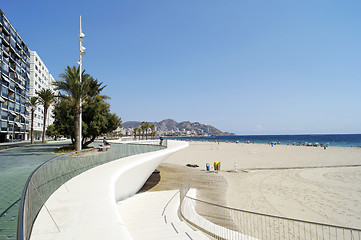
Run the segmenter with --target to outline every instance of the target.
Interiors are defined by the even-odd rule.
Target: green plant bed
[[[71,144],[69,145],[62,146],[58,148],[53,152],[57,154],[62,154],[75,151],[76,149],[74,145]]]
[[[54,151],[55,154],[63,154],[76,151],[76,149],[74,145],[70,144],[71,145],[65,145],[60,147],[55,150]],[[91,150],[95,148],[93,146],[89,146],[83,149],[84,150],[86,149]]]

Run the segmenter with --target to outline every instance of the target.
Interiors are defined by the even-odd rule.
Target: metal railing
[[[289,239],[306,240],[310,239],[325,240],[361,240],[361,229],[351,228],[314,222],[276,216],[237,209],[223,206],[196,199],[196,190],[190,188],[190,183],[186,182],[180,189],[180,215],[190,224],[211,236],[217,239],[235,239],[239,240],[243,239],[252,240],[257,239],[278,240]]]
[[[97,149],[84,150],[77,152],[73,152],[55,157],[45,162],[31,173],[25,185],[22,195],[19,209],[17,239],[20,240],[26,240],[30,239],[32,228],[36,218],[41,209],[49,197],[62,185],[72,178],[90,169],[105,163],[129,156],[163,149],[164,147],[159,145],[131,144],[120,144],[112,143],[110,149],[105,152],[98,152]]]
[[[144,139],[138,140],[139,139],[134,139],[134,137],[129,137],[127,138],[122,138],[121,137],[120,142],[125,143],[130,142],[128,143],[145,144],[160,145],[166,147],[167,147],[167,139],[162,139],[162,140],[158,138],[153,139],[149,138],[148,140]]]

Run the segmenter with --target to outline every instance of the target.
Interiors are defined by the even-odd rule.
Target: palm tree
[[[136,141],[136,139],[138,128],[134,128],[133,132],[134,134],[134,138]]]
[[[144,137],[144,133],[145,131],[146,138],[147,140],[147,136],[149,125],[149,123],[144,121],[142,123],[141,121],[141,125],[140,128],[142,129],[143,135],[143,139]]]
[[[89,87],[90,83],[89,78],[91,77],[87,74],[85,74],[85,69],[82,73],[82,79],[81,83],[79,75],[80,71],[79,67],[73,66],[71,69],[68,65],[63,74],[58,75],[61,79],[59,81],[53,82],[57,90],[62,90],[66,95],[65,97],[68,99],[73,107],[74,113],[75,146],[77,151],[81,149],[81,144],[82,140],[79,133],[80,115],[82,111],[81,106],[81,100],[83,101],[88,95]]]
[[[88,85],[89,88],[87,94],[89,99],[92,99],[99,95],[101,96],[102,99],[105,100],[110,98],[104,95],[100,95],[101,94],[100,93],[106,86],[107,85],[103,86],[101,85],[104,83],[100,82],[99,84],[98,80],[93,78],[94,77],[89,76],[88,79],[89,82]]]
[[[48,108],[49,108],[51,104],[55,102],[55,96],[54,92],[50,89],[44,89],[44,88],[39,91],[36,92],[36,93],[39,97],[39,102],[41,102],[42,103],[44,108],[43,125],[42,143],[45,143],[46,125],[47,116]]]
[[[31,127],[30,134],[31,144],[34,144],[34,133],[33,135],[34,130],[33,126],[34,120],[34,113],[39,102],[38,101],[38,97],[30,97],[29,101],[25,103],[28,105],[29,105],[31,112]]]
[[[154,139],[154,135],[155,131],[154,133],[155,126],[156,125],[152,124],[148,127],[151,129],[151,133],[152,139]]]
[[[138,133],[139,139],[140,141],[141,132],[142,134],[142,129],[140,128],[138,128]]]
[[[144,121],[142,121],[140,127],[142,131],[142,137],[144,140],[144,133],[146,129],[146,122]]]

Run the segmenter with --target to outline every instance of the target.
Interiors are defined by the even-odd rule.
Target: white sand
[[[221,161],[221,171],[217,174],[224,177],[228,183],[226,197],[227,205],[231,207],[281,216],[357,228],[361,228],[361,148],[353,148],[330,147],[325,150],[320,147],[312,147],[277,145],[273,147],[269,145],[258,144],[199,142],[191,142],[189,147],[174,154],[165,160],[164,164],[175,164],[184,166],[189,163],[199,165],[198,170],[203,172],[208,161],[212,166],[214,161]],[[234,169],[234,161],[237,161],[238,172],[228,172]]]

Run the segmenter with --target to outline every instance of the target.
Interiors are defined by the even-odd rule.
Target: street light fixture
[[[78,39],[79,41],[79,55],[80,57],[78,62],[79,66],[79,71],[80,85],[80,89],[82,85],[82,56],[84,56],[86,54],[85,49],[87,48],[83,47],[82,43],[84,40],[85,35],[82,31],[81,24],[81,15],[80,17],[80,30]],[[81,150],[82,146],[82,100],[80,97],[80,104],[79,129],[79,134],[80,138],[78,144],[77,149]],[[80,90],[82,90],[81,88]]]

